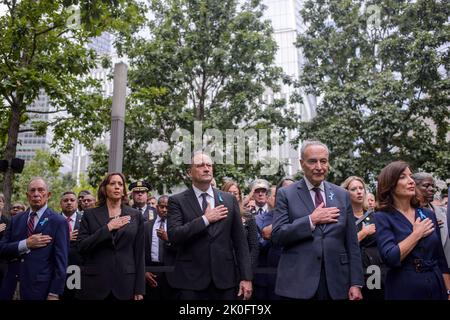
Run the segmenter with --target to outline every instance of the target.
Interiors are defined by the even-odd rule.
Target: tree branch
[[[62,110],[48,111],[31,110],[26,110],[27,113],[44,114],[53,114],[61,112],[67,111],[67,109],[60,109]]]

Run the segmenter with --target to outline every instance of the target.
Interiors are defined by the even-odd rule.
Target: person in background
[[[150,196],[148,199],[147,204],[156,209],[157,205],[157,198],[154,196]]]
[[[130,184],[129,189],[132,192],[133,208],[138,210],[143,215],[144,221],[150,221],[156,218],[156,208],[148,204],[149,191],[151,187],[150,184],[145,181],[137,181]]]
[[[426,208],[432,210],[435,214],[438,222],[441,239],[442,244],[448,265],[450,266],[450,244],[449,233],[446,208],[441,206],[437,206],[432,204],[436,190],[435,182],[433,177],[431,174],[424,172],[413,173],[412,177],[416,185],[416,195],[419,202],[420,207]]]
[[[150,221],[145,222],[144,226],[145,232],[145,258],[147,267],[153,267],[172,266],[176,251],[168,240],[167,229],[168,195],[163,195],[158,199],[157,212],[157,217]],[[168,283],[166,273],[162,272],[145,272],[146,284],[146,291],[145,300],[160,301],[170,300],[174,298],[174,294],[173,290]]]
[[[81,259],[78,253],[76,246],[76,241],[82,215],[77,210],[77,199],[76,194],[72,191],[67,191],[62,194],[60,201],[61,211],[61,215],[66,219],[69,232],[70,243],[68,259],[68,266],[72,265],[81,266]],[[73,300],[75,296],[75,289],[69,289],[66,284],[63,295],[62,296],[62,300]],[[90,195],[85,195],[85,199]]]
[[[27,210],[26,206],[21,202],[14,202],[11,208],[10,215],[12,217],[21,212],[23,212]]]
[[[81,190],[78,194],[78,206],[77,208],[79,212],[83,213],[83,200],[85,195],[91,194],[92,193],[88,190]]]
[[[409,165],[402,161],[396,161],[389,164],[382,169],[378,177],[377,194],[378,211],[374,214],[376,226],[376,234],[379,251],[385,263],[389,268],[386,276],[385,287],[385,299],[390,300],[447,300],[450,296],[450,279],[449,270],[442,247],[437,219],[433,211],[418,207],[416,201],[416,188]]]
[[[82,200],[82,207],[83,211],[88,210],[86,209],[94,208],[96,203],[96,198],[91,194],[85,194]]]
[[[277,270],[278,265],[281,255],[282,247],[272,242],[273,215],[275,208],[274,206],[268,213],[267,218],[262,226],[262,237],[266,240],[271,242],[267,255],[267,267]],[[267,279],[268,287],[271,288],[268,293],[268,300],[278,300],[281,298],[275,294],[276,276],[276,272],[267,275]],[[284,178],[280,181],[279,181],[273,193],[275,204],[276,202],[276,196],[280,188],[286,187],[295,182],[292,178]]]
[[[349,176],[340,186],[349,191],[353,213],[355,217],[358,239],[361,251],[361,254],[363,269],[365,276],[365,282],[367,285],[367,280],[372,274],[372,272],[368,272],[368,268],[372,266],[377,266],[380,268],[381,274],[380,288],[373,288],[369,289],[365,284],[362,291],[364,299],[369,300],[380,300],[384,299],[384,282],[386,271],[386,269],[377,247],[376,236],[375,238],[376,228],[372,214],[374,212],[372,208],[369,208],[367,201],[367,191],[366,186],[362,178],[355,176]]]
[[[81,269],[81,288],[76,294],[76,299],[87,300],[142,300],[145,292],[145,263],[144,240],[144,220],[141,213],[125,204],[127,200],[125,178],[122,173],[113,172],[108,174],[101,183],[98,190],[98,207],[86,210],[82,218],[77,240],[77,247],[83,261]]]
[[[221,190],[227,192],[235,196],[239,204],[242,222],[244,227],[245,234],[250,252],[250,256],[253,273],[256,269],[258,260],[259,247],[257,233],[257,229],[256,222],[254,216],[251,212],[245,211],[242,204],[242,193],[240,188],[237,182],[230,180],[225,182]]]
[[[367,202],[368,208],[372,208],[370,209],[375,210],[376,206],[376,202],[375,197],[373,193],[367,192]]]

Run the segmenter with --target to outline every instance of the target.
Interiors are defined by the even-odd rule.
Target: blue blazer
[[[317,291],[320,279],[322,260],[324,265],[329,294],[332,299],[348,299],[348,292],[350,287],[356,285],[363,286],[363,273],[360,252],[353,213],[348,192],[344,189],[324,180],[325,194],[327,207],[336,207],[340,209],[340,214],[337,222],[324,225],[311,230],[309,215],[316,209],[304,179],[279,190],[274,215],[272,238],[273,242],[283,247],[278,268],[275,294],[296,299],[311,299]]]
[[[396,210],[393,212],[387,212],[379,211],[374,214],[377,232],[376,231],[377,242],[380,254],[389,269],[386,276],[385,291],[385,298],[391,300],[414,300],[437,299],[447,299],[446,289],[443,280],[442,273],[447,273],[449,272],[441,241],[439,227],[435,215],[432,211],[421,208],[422,212],[433,221],[435,228],[435,232],[426,237],[421,239],[414,248],[403,261],[400,261],[400,249],[398,244],[410,235],[413,230],[413,226],[405,216]],[[420,262],[423,267],[417,272],[415,265],[415,260]],[[419,216],[417,208],[416,210],[415,220]]]
[[[19,242],[27,238],[27,223],[29,216],[29,210],[12,217],[11,222],[4,237],[0,243],[0,257],[10,260],[7,273],[0,291],[0,299],[5,300],[12,299],[16,286],[16,281],[20,280],[20,294],[22,300],[45,300],[50,292],[59,295],[63,294],[66,278],[66,273],[68,262],[69,238],[69,232],[67,222],[62,216],[54,212],[48,208],[42,215],[35,228],[34,234],[40,233],[51,236],[52,240],[47,246],[40,248],[31,250],[27,253],[19,255],[18,248]]]

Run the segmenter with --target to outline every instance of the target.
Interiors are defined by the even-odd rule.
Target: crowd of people
[[[14,203],[9,214],[3,212],[4,197],[0,195],[0,300],[219,300],[252,299],[256,301],[275,300],[392,300],[419,299],[445,300],[450,298],[450,268],[449,212],[445,197],[441,203],[435,200],[436,187],[433,176],[424,172],[414,172],[407,162],[397,161],[387,164],[379,173],[375,195],[370,193],[362,177],[350,176],[339,186],[326,180],[329,168],[329,149],[319,141],[308,140],[302,143],[300,164],[304,175],[299,181],[284,177],[276,186],[263,179],[255,179],[247,195],[243,194],[241,184],[229,179],[216,188],[211,157],[201,152],[194,153],[187,173],[191,180],[191,186],[181,193],[156,197],[150,196],[151,185],[144,181],[133,182],[128,186],[123,173],[108,173],[100,184],[96,196],[87,190],[78,193],[69,190],[60,195],[60,208],[55,212],[47,206],[51,193],[45,180],[38,177],[32,179],[27,186],[28,209],[23,203]],[[79,266],[80,275],[79,286],[69,286],[67,266]]]

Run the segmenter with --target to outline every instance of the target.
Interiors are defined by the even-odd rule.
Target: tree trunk
[[[18,135],[20,123],[20,108],[12,106],[11,109],[11,114],[9,122],[8,136],[7,141],[5,152],[5,158],[10,165],[12,160],[16,157],[16,151],[18,139]],[[11,207],[11,200],[13,189],[14,173],[9,165],[4,175],[3,187],[3,191],[5,198],[5,204],[4,211],[9,215]]]

